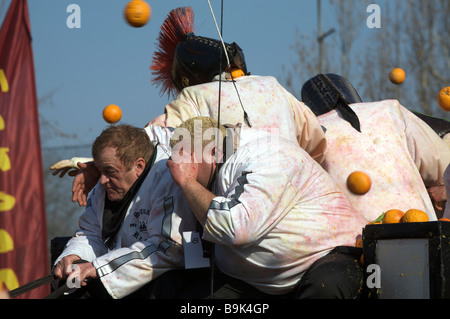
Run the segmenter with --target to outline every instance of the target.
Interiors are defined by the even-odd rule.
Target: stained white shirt
[[[431,220],[437,220],[434,208],[426,188],[432,186],[443,185],[443,174],[450,162],[450,150],[446,143],[423,121],[404,107],[396,100],[385,100],[377,102],[352,104],[351,107],[358,116],[361,124],[361,133],[358,132],[334,110],[318,117],[319,121],[326,129],[326,137],[328,150],[322,165],[347,194],[354,207],[368,219],[373,220],[389,209],[399,209],[403,211],[410,209],[419,209],[425,211]],[[364,171],[370,178],[372,183],[370,191],[364,195],[355,195],[348,190],[346,184],[347,177],[354,171]]]
[[[367,222],[351,205],[349,200],[322,167],[294,142],[281,138],[273,140],[273,136],[249,129],[242,129],[240,145],[237,150],[223,165],[218,176],[218,189],[207,213],[207,219],[204,229],[204,238],[217,244],[215,249],[217,266],[227,274],[244,281],[269,294],[284,294],[290,292],[299,281],[303,274],[313,262],[330,252],[335,247],[341,245],[354,246],[356,239]]]

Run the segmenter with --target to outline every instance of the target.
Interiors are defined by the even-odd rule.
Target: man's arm
[[[450,150],[445,143],[431,128],[431,127],[411,112],[399,104],[399,109],[402,113],[405,124],[405,133],[407,141],[407,146],[414,161],[424,182],[426,187],[440,186],[444,186],[443,175],[445,170],[450,162]]]
[[[195,216],[202,226],[204,226],[206,222],[208,210],[212,200],[215,197],[214,194],[209,191],[196,181],[191,181],[184,184],[181,188],[186,199],[189,205]]]

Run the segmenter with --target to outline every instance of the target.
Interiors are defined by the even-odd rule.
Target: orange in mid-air
[[[389,78],[391,82],[397,85],[398,85],[404,82],[405,80],[406,75],[404,70],[400,68],[393,68],[389,74]]]
[[[387,211],[386,211],[383,218],[382,223],[385,224],[399,223],[401,219],[404,215],[405,214],[403,211],[396,209],[392,209]]]
[[[404,216],[402,217],[400,222],[402,223],[415,222],[427,222],[430,220],[429,219],[428,215],[424,211],[417,209],[409,209],[409,210],[405,212]]]
[[[371,186],[371,180],[369,176],[363,172],[359,171],[355,171],[350,174],[347,179],[347,186],[349,190],[353,193],[358,195],[362,195],[366,193],[370,190]]]
[[[112,104],[105,107],[102,114],[104,119],[107,123],[113,124],[117,122],[121,119],[122,115],[122,112],[120,108],[116,105],[114,104]]]
[[[437,102],[440,108],[445,111],[450,111],[450,87],[444,87],[440,92],[437,99]]]
[[[126,6],[124,10],[124,15],[127,22],[132,26],[138,28],[144,26],[148,22],[151,17],[151,7],[146,1],[142,0],[131,0]]]

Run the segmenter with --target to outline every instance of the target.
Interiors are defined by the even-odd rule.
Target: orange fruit
[[[398,85],[404,82],[406,75],[404,70],[400,68],[393,68],[389,74],[389,78],[391,82],[397,85]]]
[[[450,111],[450,87],[444,87],[440,92],[437,99],[437,104],[438,102],[439,107],[445,111]]]
[[[144,26],[148,22],[151,17],[151,8],[149,4],[145,1],[141,0],[131,0],[126,6],[124,10],[124,15],[127,22],[132,26],[138,28]]]
[[[360,171],[355,171],[350,174],[347,179],[347,186],[349,190],[353,193],[358,195],[362,195],[366,193],[370,190],[371,186],[371,181],[370,177],[366,174]]]
[[[243,69],[233,69],[231,72],[233,78],[235,79],[245,75],[243,71],[241,70]]]
[[[356,242],[355,245],[355,247],[362,248],[363,248],[363,241],[362,237],[359,237]]]
[[[382,221],[383,224],[386,224],[399,223],[401,219],[404,215],[405,214],[403,211],[396,209],[393,209],[386,211],[384,217]]]
[[[121,110],[117,105],[112,104],[105,107],[102,114],[105,121],[111,124],[113,124],[117,122],[121,119],[122,115],[122,111]]]
[[[424,211],[417,209],[409,209],[409,210],[405,212],[404,216],[402,217],[400,222],[402,223],[415,222],[428,222],[429,220],[428,216]]]
[[[450,221],[450,219],[448,218],[440,218],[439,221]]]

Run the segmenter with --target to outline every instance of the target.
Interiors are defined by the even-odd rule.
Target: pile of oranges
[[[375,220],[369,223],[369,225],[380,224],[394,224],[401,223],[424,222],[428,222],[429,220],[428,215],[424,211],[417,209],[410,209],[405,212],[401,210],[397,209],[392,209],[387,211],[382,214]],[[363,248],[363,241],[361,236],[358,236],[357,241],[356,239],[355,247]],[[445,221],[450,222],[450,219],[446,218],[440,218],[439,221]],[[360,260],[361,264],[364,264],[364,257],[362,253]]]
[[[415,222],[428,222],[429,220],[428,215],[424,211],[417,209],[410,209],[404,213],[403,211],[396,209],[392,209],[385,212],[382,220],[382,224],[402,223]]]
[[[382,214],[375,220],[368,224],[391,224],[400,223],[421,222],[428,222],[429,220],[427,213],[421,210],[417,209],[410,209],[405,212],[398,209],[392,209],[387,211]],[[450,221],[450,219],[446,218],[440,218],[439,221]]]

